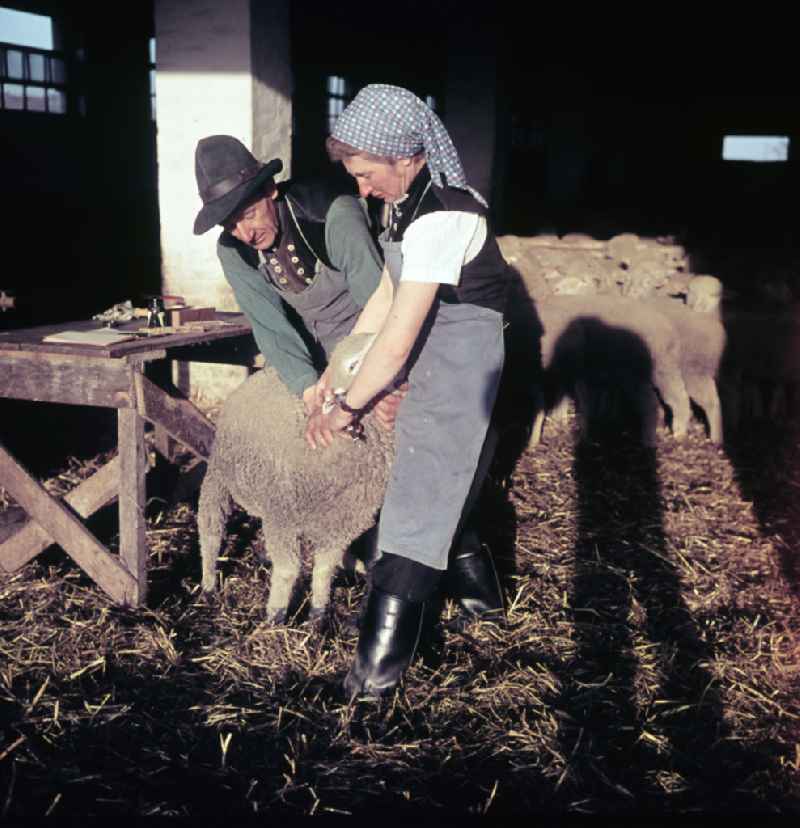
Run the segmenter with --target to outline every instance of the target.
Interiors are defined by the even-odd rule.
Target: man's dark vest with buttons
[[[329,259],[325,244],[325,218],[332,202],[343,193],[326,184],[290,181],[278,184],[278,196],[275,203],[281,227],[280,236],[273,247],[263,252],[263,267],[278,290],[296,292],[304,290],[313,280],[318,259],[331,269],[336,269]]]
[[[325,242],[325,219],[334,200],[348,192],[330,182],[319,180],[314,182],[290,181],[278,183],[278,195],[275,203],[280,225],[280,233],[274,247],[264,252],[263,271],[279,291],[300,292],[313,280],[318,260],[331,269],[336,269],[330,261]],[[230,233],[223,233],[219,242],[225,246],[236,248],[246,263],[252,267],[259,268],[259,256],[257,251],[236,239]]]

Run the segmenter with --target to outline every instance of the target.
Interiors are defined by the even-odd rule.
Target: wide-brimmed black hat
[[[199,193],[204,205],[195,219],[194,235],[204,234],[215,225],[223,223],[239,206],[258,191],[266,181],[282,170],[283,166],[281,159],[274,159],[265,164],[258,161],[240,141],[233,136],[213,135],[202,139],[198,142],[195,155],[195,173]]]

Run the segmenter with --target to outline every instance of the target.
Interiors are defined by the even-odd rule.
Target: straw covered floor
[[[337,813],[437,820],[460,814],[591,813],[798,813],[800,806],[800,569],[797,562],[800,440],[797,427],[749,428],[740,444],[723,448],[708,442],[698,422],[682,444],[661,433],[656,450],[641,449],[618,436],[578,443],[573,421],[547,427],[544,446],[522,452],[511,467],[495,473],[481,504],[486,537],[494,551],[510,603],[506,628],[478,621],[462,626],[451,603],[442,606],[442,623],[432,629],[400,692],[381,702],[344,703],[339,686],[352,658],[363,578],[342,573],[334,583],[334,618],[325,636],[306,625],[306,592],[298,593],[294,617],[288,626],[269,626],[264,617],[270,570],[258,555],[262,543],[256,522],[237,512],[220,565],[222,588],[211,598],[202,597],[194,500],[154,496],[149,503],[150,600],[143,610],[118,608],[55,546],[14,574],[0,577],[0,817],[159,815],[209,818]],[[86,459],[71,458],[45,482],[50,492],[63,494],[107,457],[102,454]],[[113,548],[117,539],[112,507],[90,525]],[[0,491],[0,511],[10,514],[15,505]]]

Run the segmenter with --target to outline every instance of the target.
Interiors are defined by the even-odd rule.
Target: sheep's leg
[[[547,413],[547,406],[544,392],[538,388],[534,393],[536,414],[535,414],[528,443],[528,448],[533,449],[537,447],[541,442],[544,424]]]
[[[528,448],[533,449],[540,445],[542,437],[544,423],[546,414],[543,408],[539,408],[535,415],[528,444]]]
[[[203,482],[199,499],[197,519],[202,563],[202,588],[207,592],[213,591],[216,584],[216,565],[228,518],[232,510],[232,499],[220,476],[209,469]]]
[[[691,407],[689,397],[682,376],[676,372],[675,374],[660,372],[654,378],[654,383],[663,402],[670,408],[672,416],[672,433],[675,438],[680,439],[686,437],[691,416]]]
[[[327,608],[330,602],[332,580],[337,568],[342,562],[344,552],[339,544],[334,547],[317,548],[314,553],[311,586],[311,607],[309,615],[309,621],[316,626],[321,626],[324,620]]]
[[[710,440],[720,444],[723,440],[723,430],[722,411],[718,391],[713,378],[709,376],[687,378],[687,389],[691,398],[703,409],[708,423],[709,435]]]
[[[548,415],[562,426],[565,426],[569,420],[569,399],[565,394],[559,400],[551,409]]]
[[[274,527],[270,527],[263,521],[263,530],[264,538],[272,563],[270,592],[266,608],[266,616],[268,621],[275,624],[283,624],[287,621],[289,605],[293,591],[301,572],[301,552],[299,540],[295,533],[281,532]]]

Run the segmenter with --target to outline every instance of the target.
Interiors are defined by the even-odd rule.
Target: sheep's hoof
[[[312,607],[309,612],[307,620],[307,624],[311,627],[314,632],[321,635],[326,633],[330,628],[332,619],[327,607],[322,608]]]
[[[196,605],[199,606],[208,607],[212,605],[216,596],[216,591],[213,589],[208,589],[203,587],[199,592],[195,600]]]
[[[272,611],[268,610],[266,614],[266,618],[267,622],[273,625],[284,625],[287,623],[288,613],[288,607],[284,607]]]

